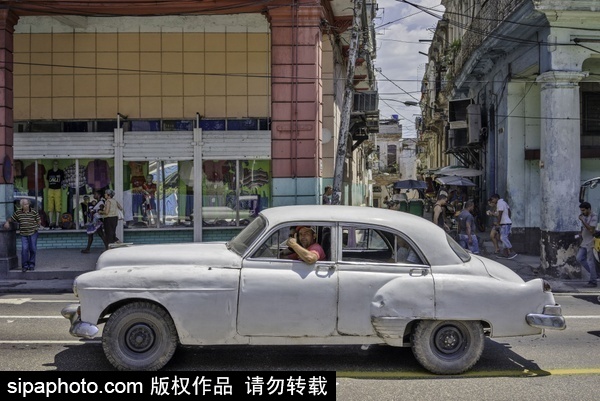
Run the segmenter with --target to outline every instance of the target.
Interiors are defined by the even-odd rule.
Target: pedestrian
[[[588,287],[597,287],[597,279],[596,264],[593,252],[594,246],[594,235],[598,221],[598,217],[592,210],[589,202],[582,202],[579,206],[581,214],[578,217],[582,224],[581,232],[580,236],[576,236],[576,240],[581,236],[581,242],[579,250],[576,257],[577,261],[589,272],[590,278],[589,282],[587,284]]]
[[[498,214],[496,210],[496,207],[491,198],[488,198],[488,205],[490,209],[486,213],[487,215],[492,217],[492,226],[490,232],[490,238],[493,244],[494,248],[494,254],[500,254],[499,242],[500,236],[499,231],[496,226],[497,218]]]
[[[100,213],[103,217],[103,222],[104,232],[106,243],[110,248],[111,244],[119,242],[118,238],[116,236],[116,230],[118,223],[119,210],[122,210],[122,207],[114,197],[115,193],[113,190],[109,189],[105,191],[105,197],[106,199],[105,203],[104,208]]]
[[[458,216],[459,232],[459,242],[463,248],[467,249],[474,254],[479,254],[479,248],[478,239],[475,233],[475,225],[474,218],[472,213],[474,208],[474,202],[469,200],[470,201],[465,202],[464,207]]]
[[[498,216],[495,225],[499,228],[500,234],[500,239],[503,245],[502,253],[497,256],[500,257],[510,259],[516,258],[517,254],[513,251],[509,236],[510,237],[512,222],[511,218],[512,214],[509,206],[505,200],[501,198],[498,194],[495,194],[490,198],[492,203],[496,208]]]
[[[442,194],[438,196],[437,201],[434,206],[433,211],[433,217],[432,221],[440,227],[449,232],[449,228],[445,221],[445,206],[447,202],[447,195]]]
[[[324,205],[328,205],[332,204],[332,198],[333,188],[330,186],[326,186],[325,189],[324,193],[322,197],[322,204]]]
[[[105,200],[102,190],[95,190],[93,194],[93,199],[88,206],[88,221],[86,229],[87,237],[87,245],[85,249],[81,250],[81,253],[90,253],[94,233],[97,233],[103,242],[106,251],[108,248],[108,243],[106,242],[106,238],[104,234],[104,228],[102,224],[102,218],[98,219],[98,217],[102,217],[99,212],[104,209]]]
[[[20,200],[20,209],[17,209],[9,219],[5,222],[4,226],[5,230],[10,228],[10,222],[17,222],[19,225],[19,230],[22,246],[21,255],[22,273],[28,270],[35,271],[38,231],[41,225],[41,219],[37,211],[31,208],[31,202],[27,199],[24,198]]]

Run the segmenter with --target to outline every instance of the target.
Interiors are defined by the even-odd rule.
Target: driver
[[[301,260],[308,264],[313,264],[318,261],[326,259],[326,255],[322,247],[316,241],[316,232],[313,227],[305,226],[298,226],[296,229],[296,235],[287,240],[287,246],[294,252],[286,256],[287,259]]]

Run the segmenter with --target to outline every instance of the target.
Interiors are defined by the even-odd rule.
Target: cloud
[[[421,79],[425,71],[427,57],[419,52],[428,53],[429,42],[421,43],[419,39],[431,39],[438,19],[431,15],[403,2],[394,0],[378,0],[379,12],[375,24],[377,35],[377,57],[375,61],[375,67],[380,71],[377,75],[380,98],[379,105],[382,119],[386,119],[397,113],[401,119],[405,136],[409,137],[416,135],[414,124],[415,114],[420,114],[419,108],[414,106],[405,106],[403,102],[420,100]],[[435,14],[442,15],[443,9],[439,0],[412,0],[411,3],[436,10]]]

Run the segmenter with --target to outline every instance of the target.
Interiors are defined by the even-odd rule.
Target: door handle
[[[335,269],[335,265],[331,264],[332,265],[316,265],[316,271],[329,271]]]
[[[412,269],[409,271],[409,275],[415,277],[423,276],[427,276],[428,274],[428,269],[422,268],[415,268],[417,269]]]

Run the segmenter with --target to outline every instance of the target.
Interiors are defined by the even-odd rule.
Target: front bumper
[[[555,305],[548,305],[544,306],[543,313],[531,313],[526,316],[526,320],[529,325],[533,327],[544,329],[551,329],[562,330],[566,329],[566,322],[562,314],[561,306],[557,304]]]
[[[71,335],[77,337],[81,337],[91,339],[97,334],[99,330],[97,326],[93,324],[86,322],[81,321],[79,310],[80,304],[72,304],[62,309],[61,314],[66,318],[70,320],[71,326],[69,331]]]

